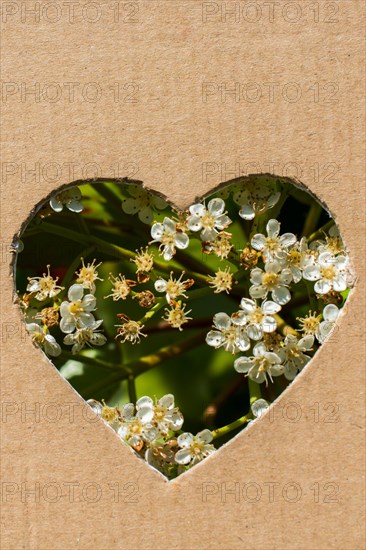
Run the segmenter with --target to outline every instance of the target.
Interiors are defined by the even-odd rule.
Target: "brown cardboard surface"
[[[363,108],[364,90],[364,1],[356,0],[274,2],[167,0],[73,2],[18,0],[1,2],[3,63],[2,72],[2,411],[2,549],[131,549],[336,549],[364,549],[364,338],[364,159]],[[222,182],[244,173],[266,172],[297,177],[324,202],[335,217],[348,248],[357,280],[339,323],[339,329],[275,405],[273,411],[190,472],[169,483],[138,460],[101,422],[93,423],[86,416],[82,400],[38,351],[24,333],[18,307],[13,304],[9,244],[34,205],[59,185],[93,176],[133,177],[168,196],[180,207]]]

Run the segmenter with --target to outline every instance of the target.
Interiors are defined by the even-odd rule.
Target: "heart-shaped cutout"
[[[124,442],[153,467],[170,479],[188,470],[261,415],[301,371],[332,331],[349,292],[347,253],[336,226],[319,202],[300,186],[288,179],[265,175],[253,175],[227,183],[181,212],[162,196],[146,189],[138,182],[101,180],[64,187],[34,209],[29,220],[14,240],[16,288],[28,331],[34,341],[50,358],[59,371]]]

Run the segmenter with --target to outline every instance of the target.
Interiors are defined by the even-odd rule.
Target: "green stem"
[[[157,352],[143,357],[136,361],[123,365],[124,372],[120,369],[119,371],[112,374],[106,379],[99,381],[85,389],[84,393],[86,397],[93,396],[94,393],[110,386],[122,380],[126,380],[131,372],[136,377],[140,375],[167,360],[171,358],[179,356],[187,351],[204,343],[204,339],[207,331],[206,330],[195,336],[181,342],[160,348]]]
[[[127,379],[129,398],[130,402],[135,403],[136,403],[137,399],[136,387],[135,383],[135,379],[133,375],[129,375],[128,379]]]
[[[307,237],[312,234],[315,230],[319,221],[323,209],[320,204],[314,202],[310,208],[309,212],[304,225],[301,236]]]
[[[243,416],[227,425],[212,431],[213,438],[214,440],[227,434],[247,424],[250,419],[247,414],[247,415]]]
[[[72,354],[71,352],[66,350],[62,350],[62,352],[59,357],[62,359],[76,361],[83,364],[115,371],[120,373],[122,368],[125,373],[127,372],[124,368],[115,364],[80,354]]]
[[[261,398],[261,389],[260,384],[257,383],[250,378],[248,380],[250,399],[250,405],[251,405],[256,401]]]
[[[330,220],[320,228],[318,230],[311,234],[308,240],[310,242],[322,238],[324,238],[324,234],[326,233],[328,229],[334,225],[334,220]]]
[[[297,331],[287,324],[285,320],[277,314],[274,314],[274,318],[276,319],[277,323],[277,330],[283,334],[283,335],[292,334],[296,336],[298,336],[298,335]]]
[[[155,304],[151,309],[147,311],[143,317],[138,322],[142,325],[150,320],[166,303],[165,297],[163,298],[159,298],[157,299]]]

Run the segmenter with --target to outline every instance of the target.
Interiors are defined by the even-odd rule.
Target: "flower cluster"
[[[75,272],[76,282],[69,287],[67,294],[67,300],[59,300],[58,295],[66,289],[57,285],[58,278],[53,278],[50,274],[50,266],[46,266],[48,271],[41,277],[31,277],[26,290],[30,293],[27,297],[28,302],[23,302],[25,308],[29,306],[29,301],[32,297],[37,302],[43,302],[47,300],[52,300],[52,306],[43,308],[40,312],[36,312],[31,318],[31,322],[25,326],[32,336],[34,343],[43,349],[47,355],[54,356],[60,355],[62,351],[54,336],[49,333],[49,328],[57,326],[64,335],[63,343],[68,346],[72,346],[71,350],[72,354],[76,354],[86,346],[103,346],[108,339],[101,333],[100,327],[103,321],[96,319],[93,313],[96,309],[96,298],[94,294],[96,290],[95,280],[101,280],[98,276],[97,269],[100,264],[95,265],[95,261],[86,265],[81,257],[82,266],[79,271]],[[42,321],[42,326],[38,323]],[[85,290],[89,291],[86,295]]]
[[[287,380],[293,380],[297,374],[309,361],[319,345],[323,343],[334,327],[339,311],[338,307],[333,303],[327,304],[319,315],[310,311],[308,316],[299,319],[299,329],[286,326],[280,316],[282,308],[291,302],[291,289],[301,285],[326,301],[328,293],[332,293],[331,299],[347,288],[346,276],[347,260],[343,244],[337,232],[332,228],[324,240],[314,240],[310,242],[304,236],[299,242],[293,233],[280,234],[280,222],[271,218],[266,225],[266,234],[256,233],[252,236],[250,246],[260,255],[249,274],[251,285],[248,290],[250,297],[242,297],[239,310],[229,315],[224,312],[217,313],[213,318],[213,329],[207,333],[206,343],[215,348],[222,348],[233,354],[241,352],[247,353],[234,361],[234,367],[237,372],[243,373],[256,383],[273,381],[273,377],[284,375]],[[313,291],[307,287],[307,281],[315,281]],[[262,263],[261,268],[256,265],[259,259]]]
[[[214,452],[216,447],[212,444],[213,436],[210,430],[204,429],[195,436],[188,432],[186,433],[181,430],[184,420],[182,413],[175,404],[175,400],[173,394],[167,394],[159,399],[144,396],[137,400],[136,404],[130,403],[125,404],[121,409],[117,407],[109,407],[103,403],[93,400],[88,401],[94,412],[116,431],[119,437],[132,448],[142,458],[150,465],[170,479],[184,472]]]
[[[35,344],[51,357],[61,357],[56,363],[72,358],[77,363],[95,366],[100,377],[93,386],[104,392],[103,368],[116,373],[117,395],[128,391],[130,402],[120,408],[89,400],[91,407],[139,457],[171,480],[215,452],[213,442],[223,435],[259,418],[279,394],[302,370],[333,331],[349,291],[349,260],[337,227],[329,222],[321,226],[316,208],[309,208],[304,226],[299,237],[283,226],[288,220],[281,210],[290,192],[286,182],[265,175],[251,178],[246,186],[238,185],[220,189],[213,198],[198,201],[185,210],[175,214],[164,199],[152,194],[139,185],[128,185],[120,192],[106,193],[105,198],[120,197],[118,204],[110,204],[105,221],[100,212],[100,204],[93,210],[93,193],[82,193],[76,186],[58,193],[47,206],[59,219],[61,210],[74,229],[68,227],[66,235],[77,242],[82,231],[80,258],[72,255],[56,270],[48,266],[41,276],[29,277],[19,301],[26,313],[26,326]],[[224,357],[216,387],[222,385],[205,410],[219,411],[223,415],[203,414],[208,428],[196,434],[182,431],[183,416],[170,393],[160,398],[144,396],[137,399],[134,379],[167,361],[174,370],[175,358],[191,351],[200,376],[215,370],[218,362]],[[229,398],[238,387],[245,399],[238,419],[223,427],[215,425],[226,413]],[[63,226],[43,223],[53,235],[62,236]],[[95,251],[101,256],[88,263],[83,259]],[[14,250],[18,259],[27,247],[27,238],[24,246]],[[31,231],[36,234],[43,222],[39,219]],[[134,218],[129,225],[125,218],[136,214],[142,223]],[[87,354],[86,347],[103,347]],[[86,202],[82,217],[74,215],[83,211],[82,197]],[[196,385],[207,389],[204,378]],[[98,222],[94,229],[92,222],[94,215]],[[101,330],[104,321],[107,335]]]

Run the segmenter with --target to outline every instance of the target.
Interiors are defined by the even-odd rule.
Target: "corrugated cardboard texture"
[[[365,545],[362,509],[364,485],[363,434],[364,345],[361,334],[364,321],[364,264],[363,59],[364,1],[356,0],[273,2],[175,0],[70,2],[2,1],[2,46],[5,51],[2,74],[2,347],[2,450],[3,514],[2,549],[131,549],[363,549]],[[182,207],[220,182],[257,171],[297,177],[326,203],[341,228],[358,279],[334,335],[278,402],[273,413],[235,438],[214,456],[174,482],[167,483],[144,465],[100,422],[88,422],[82,400],[32,344],[24,332],[17,306],[12,304],[9,244],[33,206],[59,185],[92,176],[133,177],[168,196]]]

